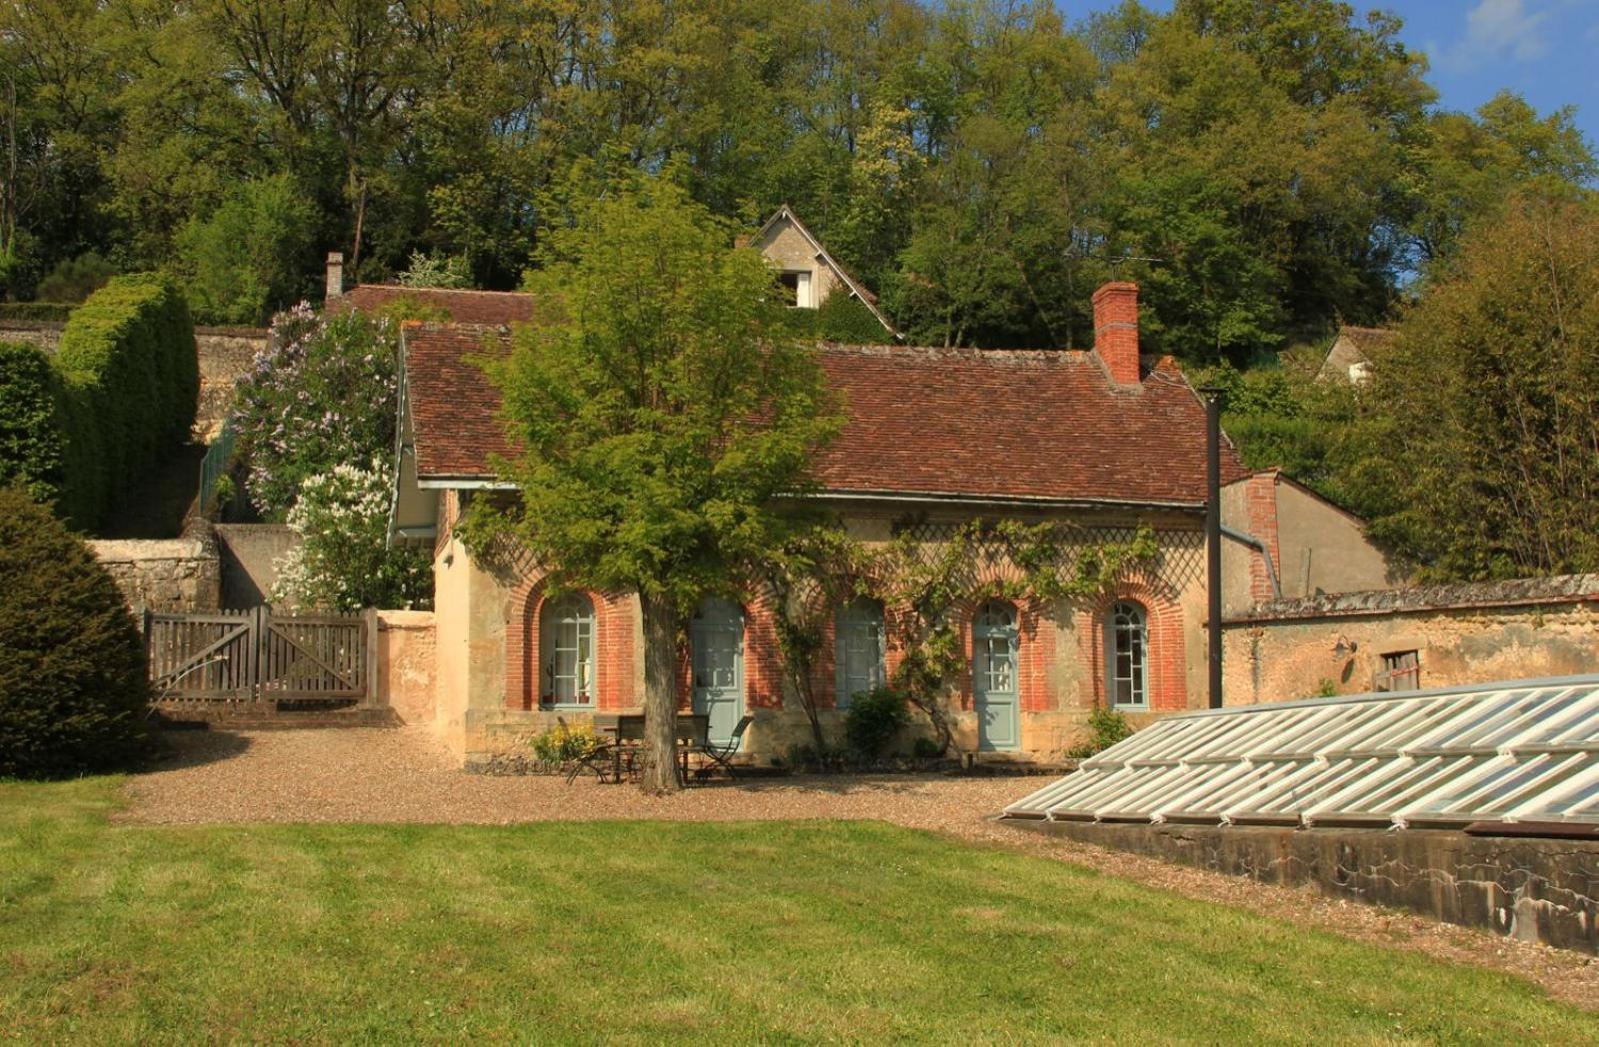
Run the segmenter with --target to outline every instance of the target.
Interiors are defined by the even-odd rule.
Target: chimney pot
[[[1113,382],[1122,385],[1138,385],[1140,381],[1138,323],[1138,284],[1119,280],[1105,284],[1096,291],[1092,299],[1094,318],[1094,350],[1105,366]]]
[[[344,291],[343,269],[344,257],[341,251],[330,251],[327,256],[326,263],[326,286],[325,297],[330,300],[341,296]]]

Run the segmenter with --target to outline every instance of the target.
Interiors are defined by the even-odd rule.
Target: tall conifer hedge
[[[149,273],[114,278],[71,314],[54,361],[55,382],[39,372],[40,355],[17,348],[0,353],[0,403],[15,403],[26,410],[7,410],[0,433],[0,477],[22,480],[36,497],[56,500],[57,510],[82,529],[97,526],[118,494],[173,446],[186,439],[193,425],[199,390],[198,366],[191,318],[184,298],[171,281]]]

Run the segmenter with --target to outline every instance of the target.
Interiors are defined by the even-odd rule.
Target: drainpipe
[[[1274,598],[1281,599],[1283,594],[1276,568],[1268,548],[1263,541],[1253,536],[1222,525],[1220,530],[1223,535],[1260,552],[1266,567]]]
[[[1208,627],[1208,703],[1210,708],[1217,709],[1223,706],[1221,618],[1222,614],[1220,477],[1221,471],[1220,438],[1220,389],[1208,388],[1200,391],[1205,396],[1207,488],[1206,507]]]

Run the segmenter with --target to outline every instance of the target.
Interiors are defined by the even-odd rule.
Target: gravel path
[[[1391,910],[1322,897],[1311,889],[1286,889],[1011,829],[994,820],[1001,807],[1040,784],[1037,779],[922,776],[808,776],[714,784],[665,798],[646,798],[636,788],[549,777],[489,777],[462,773],[425,728],[238,732],[180,732],[168,734],[175,756],[155,770],[129,780],[124,822],[183,824],[259,822],[409,822],[499,824],[546,820],[655,819],[735,821],[820,818],[875,819],[1067,861],[1202,900],[1220,902],[1359,939],[1510,972],[1535,981],[1557,998],[1599,1011],[1599,961],[1575,953],[1524,943]]]

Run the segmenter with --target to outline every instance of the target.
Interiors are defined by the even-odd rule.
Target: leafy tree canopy
[[[467,525],[476,542],[510,534],[546,569],[553,586],[639,594],[644,623],[647,733],[651,747],[644,786],[654,792],[674,788],[673,742],[676,702],[676,643],[682,618],[705,595],[739,596],[811,523],[792,495],[805,490],[811,454],[838,429],[814,346],[789,334],[773,273],[755,250],[731,247],[735,230],[697,203],[674,181],[675,169],[668,176],[639,178],[597,198],[573,197],[574,224],[548,237],[543,266],[529,273],[529,287],[541,303],[541,323],[519,330],[509,359],[486,364],[504,394],[504,420],[525,451],[497,470],[520,488],[517,501],[494,508],[479,500]]]
[[[1599,496],[1599,205],[1591,200],[1528,193],[1467,229],[1461,248],[1405,317],[1394,344],[1375,358],[1375,376],[1362,395],[1361,417],[1340,443],[1338,468],[1377,536],[1413,553],[1432,576],[1469,579],[1599,570],[1599,523],[1592,510]]]

